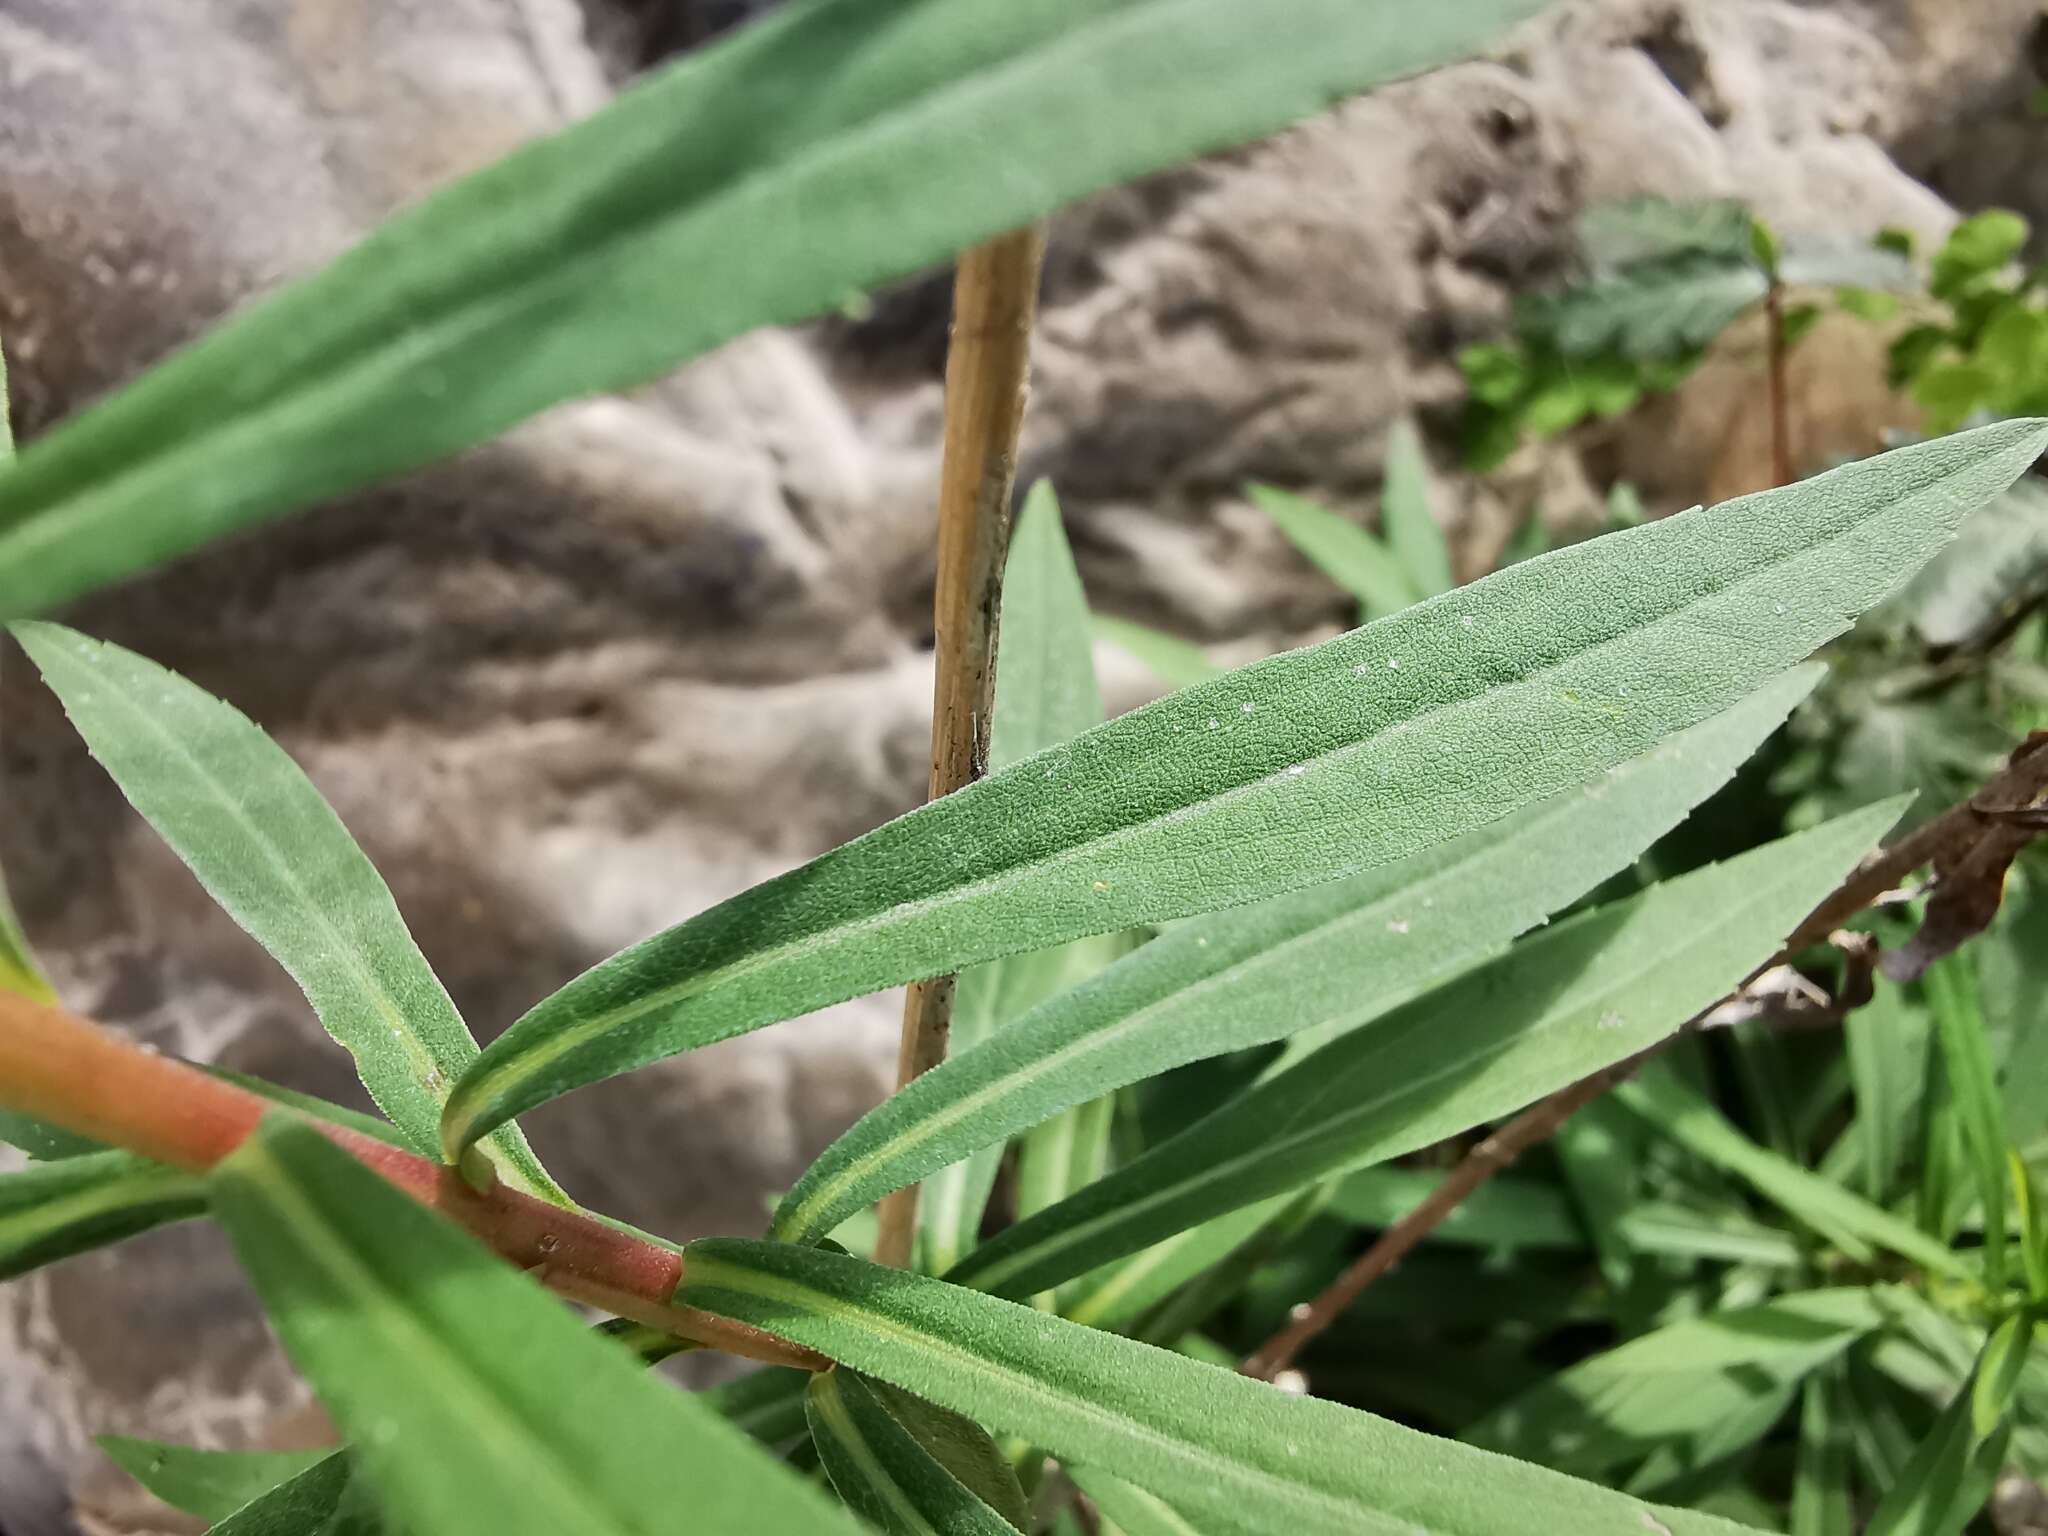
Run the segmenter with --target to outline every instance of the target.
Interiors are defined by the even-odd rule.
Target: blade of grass
[[[1915,1227],[1848,1190],[1758,1145],[1727,1121],[1710,1102],[1661,1064],[1654,1064],[1615,1092],[1617,1101],[1639,1116],[1654,1132],[1748,1183],[1755,1191],[1856,1259],[1867,1262],[1882,1247],[1935,1273],[1967,1281],[1976,1278],[1971,1264]]]
[[[2006,1238],[2007,1146],[2001,1097],[1978,997],[1973,952],[1963,951],[1944,958],[1926,971],[1923,982],[1947,1069],[1947,1080],[1955,1097],[1961,1133],[1971,1161],[1983,1216],[1985,1283],[1995,1293],[2005,1284]]]

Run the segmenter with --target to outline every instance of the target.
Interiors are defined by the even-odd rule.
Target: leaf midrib
[[[926,1356],[941,1356],[962,1372],[994,1377],[1021,1397],[1086,1420],[1114,1438],[1135,1439],[1188,1466],[1212,1473],[1221,1468],[1248,1493],[1262,1493],[1283,1503],[1296,1502],[1300,1513],[1325,1510],[1353,1523],[1364,1512],[1384,1521],[1382,1511],[1364,1511],[1356,1501],[1308,1484],[1283,1478],[1243,1458],[1219,1451],[1209,1460],[1198,1445],[1142,1420],[1117,1414],[1084,1398],[1047,1392],[1038,1378],[987,1356],[977,1355],[936,1334],[918,1330],[854,1302],[824,1293],[802,1283],[715,1257],[692,1253],[687,1259],[688,1284],[716,1288],[722,1283],[731,1290],[799,1308],[821,1318],[837,1313]],[[1355,1536],[1359,1528],[1354,1523],[1328,1528]]]

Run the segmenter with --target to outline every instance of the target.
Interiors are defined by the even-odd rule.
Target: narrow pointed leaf
[[[1204,1536],[1199,1528],[1162,1498],[1106,1473],[1086,1466],[1075,1466],[1066,1469],[1074,1482],[1096,1505],[1100,1514],[1112,1522],[1126,1536]]]
[[[986,1504],[1019,1530],[1030,1528],[1029,1505],[1014,1465],[986,1430],[970,1418],[930,1403],[886,1382],[869,1379],[864,1384],[918,1443]]]
[[[1350,93],[1478,51],[1543,0],[1456,0],[1410,16],[1342,0],[1291,0],[1251,10],[1231,0],[837,0],[792,7],[672,66],[587,119],[469,178],[395,219],[326,270],[246,312],[107,403],[33,445],[0,491],[0,617],[49,606],[258,521],[460,450],[560,401],[638,384],[749,329],[808,317],[863,289],[923,269],[1085,193],[1277,130]]]
[[[1029,493],[1014,530],[1006,566],[989,768],[994,772],[1070,739],[1102,721],[1104,710],[1094,670],[1085,593],[1063,531],[1059,506],[1049,483],[1041,481]],[[951,1048],[956,1054],[979,1044],[1032,1007],[1109,964],[1129,947],[1119,935],[1097,935],[1051,949],[1013,955],[978,966],[959,977]],[[921,1193],[918,1211],[920,1261],[929,1272],[946,1269],[975,1244],[1002,1154],[1001,1146],[992,1146],[933,1173]]]
[[[0,990],[13,992],[39,1002],[55,1001],[56,994],[41,970],[21,928],[4,883],[0,883]]]
[[[96,1441],[113,1461],[164,1504],[216,1523],[335,1454],[331,1449],[274,1452],[212,1451],[104,1434]]]
[[[1102,639],[1133,656],[1174,689],[1210,681],[1227,670],[1211,661],[1199,647],[1177,637],[1149,627],[1106,615],[1094,615],[1091,621],[1095,633]]]
[[[1426,595],[1416,590],[1393,551],[1371,532],[1304,497],[1269,486],[1254,484],[1248,488],[1254,501],[1311,564],[1357,599],[1362,617],[1368,620],[1385,617],[1412,605]]]
[[[988,769],[992,774],[1067,740],[1102,722],[1104,710],[1094,671],[1087,601],[1062,525],[1060,508],[1049,482],[1034,484],[1019,514],[1007,558]]]
[[[1427,1235],[1430,1240],[1502,1250],[1579,1250],[1587,1247],[1587,1234],[1564,1193],[1552,1184],[1533,1178],[1495,1177],[1477,1189]],[[1354,1173],[1336,1183],[1330,1202],[1331,1213],[1365,1227],[1382,1228],[1395,1224],[1431,1196],[1446,1175],[1429,1169],[1378,1167]]]
[[[891,1536],[1012,1536],[1017,1529],[975,1495],[891,1416],[874,1390],[858,1376],[842,1367],[813,1375],[806,1397],[809,1426],[821,1461],[841,1498],[868,1523]]]
[[[398,1192],[310,1128],[276,1117],[218,1167],[211,1179],[215,1209],[291,1357],[316,1386],[397,1526],[420,1531],[654,1536],[672,1531],[681,1511],[704,1533],[852,1532],[853,1522],[731,1425],[652,1376],[474,1241]]]
[[[1408,582],[1419,598],[1432,597],[1455,586],[1447,543],[1432,506],[1432,481],[1421,438],[1412,420],[1404,416],[1395,422],[1388,439],[1381,511],[1382,532]]]
[[[190,1175],[120,1151],[99,1151],[41,1164],[0,1177],[0,1281],[73,1255],[110,1244],[165,1224],[201,1215],[206,1209],[205,1183]]]
[[[1846,1405],[1837,1368],[1812,1375],[1805,1383],[1791,1510],[1790,1536],[1855,1536],[1855,1514],[1850,1477],[1850,1429],[1845,1417]]]
[[[371,1096],[418,1153],[436,1156],[441,1104],[448,1088],[478,1055],[476,1044],[409,933],[386,884],[318,791],[286,753],[237,709],[139,655],[50,623],[24,622],[13,628],[98,761],[220,905],[294,977],[330,1033],[349,1051]],[[494,1135],[489,1148],[509,1180],[532,1193],[562,1199],[515,1126]]]
[[[1047,1002],[981,1048],[961,1051],[871,1112],[819,1158],[783,1202],[773,1230],[788,1240],[809,1241],[885,1194],[1071,1106],[1176,1066],[1303,1032],[1326,1039],[1363,1025],[1400,1002],[1483,958],[1629,864],[1732,775],[1815,684],[1818,668],[1801,668],[1605,777],[1408,860],[1240,911],[1215,914],[1166,933],[1093,980]]]
[[[1160,1303],[1260,1239],[1262,1234],[1285,1217],[1300,1196],[1282,1195],[1232,1211],[1181,1232],[1077,1279],[1060,1307],[1062,1314],[1077,1322],[1096,1328],[1124,1329]]]
[[[297,1476],[262,1495],[211,1527],[210,1536],[389,1536],[390,1530],[373,1493],[350,1452],[332,1453]]]
[[[3,880],[0,880],[0,989],[12,991],[39,1001],[54,1001],[55,994],[40,969],[21,929]],[[4,347],[0,347],[0,470],[4,470],[14,456],[14,449]]]
[[[1632,1240],[1622,1232],[1623,1223],[1639,1208],[1641,1170],[1635,1142],[1639,1135],[1631,1117],[1598,1100],[1577,1112],[1561,1127],[1552,1142],[1563,1177],[1593,1245],[1602,1274],[1616,1294],[1625,1293],[1635,1270]]]
[[[1025,1133],[1019,1147],[1017,1177],[1017,1215],[1021,1219],[1047,1208],[1102,1176],[1108,1169],[1111,1125],[1115,1106],[1115,1094],[1107,1094],[1063,1110]]]
[[[12,1145],[38,1161],[54,1161],[106,1150],[102,1144],[11,1110],[0,1109],[0,1141]]]
[[[951,1278],[1008,1295],[1040,1290],[1232,1209],[1413,1150],[1508,1113],[1659,1041],[1743,979],[1876,841],[1899,807],[1878,806],[1660,885],[1624,902],[1583,914],[1518,945],[1506,955],[1330,1044],[1052,1210],[1009,1229],[968,1257]]]
[[[1843,1030],[1856,1110],[1850,1133],[1859,1149],[1859,1174],[1863,1193],[1878,1203],[1888,1200],[1912,1142],[1919,1133],[1927,1090],[1932,1024],[1926,1009],[1908,1001],[1895,984],[1879,979],[1871,1002],[1844,1019]]]
[[[1828,1179],[1795,1164],[1751,1140],[1727,1120],[1705,1097],[1663,1067],[1655,1065],[1616,1090],[1616,1100],[1638,1115],[1653,1131],[1750,1184],[1757,1192],[1855,1258],[1867,1261],[1877,1249],[1888,1249],[1935,1272],[1961,1278],[1974,1278],[1971,1265],[1917,1228]]]
[[[760,1443],[781,1449],[806,1433],[805,1393],[809,1378],[805,1372],[766,1366],[732,1382],[699,1394],[700,1402]]]
[[[2011,1426],[2003,1423],[1986,1439],[1973,1432],[1973,1380],[1965,1382],[1885,1492],[1867,1527],[1865,1536],[1959,1536],[1983,1507],[2004,1464]]]
[[[1971,1392],[1971,1417],[1973,1433],[1979,1441],[1989,1439],[2012,1410],[2035,1331],[2033,1319],[2023,1312],[2009,1317],[1990,1335],[1974,1377]]]
[[[1591,1357],[1502,1406],[1465,1433],[1471,1443],[1585,1475],[1603,1475],[1659,1452],[1686,1452],[1749,1404],[1762,1403],[1771,1410],[1756,1434],[1769,1427],[1784,1393],[1886,1322],[1880,1295],[1860,1287],[1791,1294],[1752,1308],[1715,1313],[1668,1326]]]
[[[594,1080],[859,994],[1027,949],[1258,900],[1419,853],[1588,779],[1729,706],[1833,636],[1934,554],[1968,513],[2018,478],[2043,448],[2043,425],[2019,421],[1893,452],[1791,487],[1646,525],[1537,558],[1320,646],[1272,658],[1134,712],[930,805],[624,952],[544,1001],[493,1044],[457,1087],[444,1117],[444,1145],[458,1150],[525,1109]]]
[[[2007,1140],[1997,1075],[1978,997],[1974,951],[1945,956],[1925,972],[1924,986],[1935,1024],[1962,1137],[1973,1167],[1984,1228],[1983,1254],[1986,1284],[1995,1291],[2004,1286],[2006,1248]]]
[[[1039,1446],[1064,1461],[1088,1465],[1172,1501],[1204,1533],[1287,1532],[1291,1536],[1496,1536],[1503,1530],[1570,1531],[1575,1536],[1642,1536],[1651,1506],[1544,1470],[1436,1439],[1332,1403],[1292,1396],[1237,1374],[930,1279],[795,1245],[714,1238],[689,1245],[679,1300],[804,1342],[854,1368]],[[1709,1517],[1658,1508],[1653,1515],[1675,1536],[1735,1535],[1737,1528]]]

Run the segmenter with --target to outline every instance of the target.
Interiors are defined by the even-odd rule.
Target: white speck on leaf
[[[1386,925],[1387,932],[1397,935],[1407,935],[1410,931],[1410,922],[1405,918],[1390,919]]]
[[[1109,892],[1112,888],[1110,883],[1102,880],[1097,880],[1093,882],[1093,889],[1098,892]]]
[[[1612,1031],[1626,1027],[1626,1020],[1622,1014],[1615,1010],[1610,1009],[1603,1013],[1597,1021],[1597,1027],[1604,1031]]]
[[[1207,728],[1213,731],[1220,728],[1220,722],[1214,718],[1210,718],[1207,722]]]
[[[1646,1510],[1641,1510],[1639,1515],[1643,1528],[1653,1536],[1674,1536],[1669,1527]]]
[[[1304,775],[1307,771],[1307,766],[1304,764],[1297,764],[1289,767],[1286,771],[1287,777],[1299,777]]]
[[[1389,658],[1387,662],[1387,668],[1390,670],[1399,670],[1401,665],[1400,661],[1396,658]]]
[[[1239,708],[1241,713],[1248,716],[1254,713],[1255,707],[1250,701],[1240,702]]]

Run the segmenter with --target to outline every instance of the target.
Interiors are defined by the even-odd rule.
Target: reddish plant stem
[[[58,1007],[0,993],[0,1105],[190,1172],[205,1173],[252,1135],[266,1114],[295,1114],[247,1090],[133,1045]],[[532,1271],[557,1292],[701,1343],[772,1363],[816,1369],[829,1362],[747,1327],[671,1303],[683,1276],[684,1255],[585,1214],[538,1200],[498,1182],[477,1191],[453,1169],[318,1118],[304,1117],[307,1123],[401,1190],[458,1223],[515,1265]]]
[[[1261,1345],[1240,1367],[1245,1374],[1268,1381],[1292,1364],[1301,1351],[1342,1315],[1370,1285],[1393,1268],[1482,1185],[1515,1162],[1526,1151],[1552,1137],[1576,1112],[1622,1083],[1693,1025],[1696,1018],[1663,1042],[1587,1077],[1530,1107],[1476,1145],[1424,1201],[1383,1234],[1316,1298],[1296,1309],[1288,1325]],[[2034,806],[2048,791],[2048,733],[2038,733],[2014,753],[2006,769],[1973,796],[1861,864],[1795,928],[1780,951],[1748,976],[1732,997],[1791,955],[1827,940],[1845,921],[1876,903],[1915,870],[1973,844],[2020,808]]]

